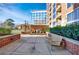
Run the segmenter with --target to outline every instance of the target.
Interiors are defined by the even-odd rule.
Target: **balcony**
[[[61,22],[61,16],[57,18],[56,21],[58,24],[56,25],[61,25],[62,20]]]
[[[61,4],[57,4],[56,6],[56,10],[62,9],[61,8]]]
[[[60,19],[61,21],[61,16],[57,18],[56,19],[57,23]]]
[[[56,15],[57,13],[57,18],[61,16],[61,8],[58,9]]]
[[[58,11],[56,19],[57,17],[58,19],[61,15],[60,11],[59,13]]]

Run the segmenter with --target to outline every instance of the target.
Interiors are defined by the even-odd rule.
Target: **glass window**
[[[53,24],[54,26],[56,22],[53,22]]]
[[[67,21],[69,22],[71,19],[71,14],[70,12],[67,16]]]
[[[56,3],[54,3],[53,8],[53,13],[56,12]]]
[[[56,13],[53,14],[53,20],[56,16]]]
[[[53,15],[53,20],[55,17],[55,15]]]
[[[77,10],[77,17],[79,20],[79,7]]]
[[[74,10],[74,19],[77,19],[77,10]]]
[[[55,13],[53,16],[53,20],[55,17]]]
[[[56,3],[54,3],[53,7],[57,6],[56,5]]]
[[[53,11],[54,14],[56,12],[56,8],[54,8]]]
[[[75,9],[71,14],[70,12],[67,16],[67,21],[70,21],[79,20],[79,8]]]
[[[67,8],[71,7],[73,4],[74,3],[67,3]]]

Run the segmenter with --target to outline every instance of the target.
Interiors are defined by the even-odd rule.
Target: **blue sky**
[[[30,23],[34,22],[33,21],[32,19],[31,21],[31,11],[36,10],[46,10],[46,3],[11,3],[7,4],[9,3],[4,4],[6,3],[1,3],[0,6],[0,22],[4,22],[6,19],[10,18],[14,20],[16,24],[20,24],[24,23],[24,19],[25,20]]]

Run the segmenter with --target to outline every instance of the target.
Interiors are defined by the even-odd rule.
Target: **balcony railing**
[[[61,9],[61,5],[58,5],[56,9],[57,13],[59,11],[60,13]]]

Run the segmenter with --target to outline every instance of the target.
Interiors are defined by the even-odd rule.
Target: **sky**
[[[25,20],[29,23],[33,23],[33,20],[31,18],[31,12],[34,10],[46,10],[46,3],[0,3],[0,22],[4,22],[6,19],[10,18],[14,20],[15,22],[13,23],[18,24],[23,24]]]

